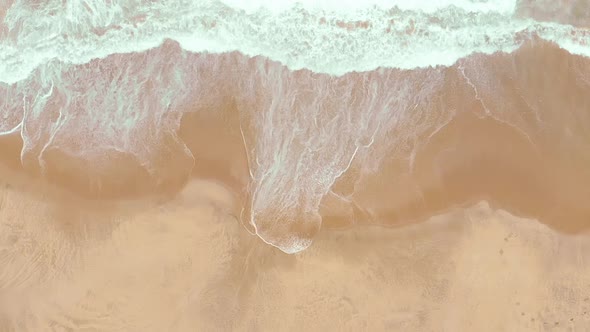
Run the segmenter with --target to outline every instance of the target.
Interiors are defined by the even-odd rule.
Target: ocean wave
[[[61,63],[80,64],[112,54],[144,51],[159,46],[166,38],[178,41],[184,49],[194,52],[219,53],[237,51],[250,56],[260,55],[282,63],[292,70],[307,68],[315,72],[339,75],[354,71],[368,71],[380,67],[407,69],[440,65],[450,66],[459,59],[473,53],[512,52],[527,39],[536,36],[556,43],[574,54],[590,55],[588,29],[554,22],[539,22],[518,14],[516,1],[501,0],[479,1],[470,0],[452,1],[374,1],[363,5],[337,6],[331,2],[270,2],[266,1],[252,2],[245,6],[233,1],[200,1],[196,2],[176,1],[156,2],[134,1],[84,2],[64,2],[53,0],[33,5],[24,1],[15,1],[7,5],[0,33],[0,81],[11,84],[25,78],[38,66],[56,60]]]

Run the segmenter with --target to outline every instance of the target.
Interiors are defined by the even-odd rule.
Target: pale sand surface
[[[585,331],[590,324],[590,235],[561,235],[534,220],[520,219],[500,210],[492,210],[485,201],[466,209],[455,209],[422,223],[400,228],[364,227],[342,231],[322,231],[311,248],[296,255],[287,255],[246,232],[233,216],[236,209],[236,198],[222,186],[210,181],[192,180],[176,198],[160,205],[143,200],[112,203],[89,203],[58,190],[37,184],[36,194],[30,193],[31,181],[9,171],[11,181],[1,189],[0,232],[0,331],[276,331],[299,330],[322,331]]]

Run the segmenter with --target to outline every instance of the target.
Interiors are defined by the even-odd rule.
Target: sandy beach
[[[534,220],[518,218],[481,202],[465,209],[452,209],[421,223],[398,228],[367,226],[344,230],[325,230],[320,233],[313,246],[300,254],[289,255],[263,243],[244,229],[235,217],[236,197],[221,185],[211,181],[193,180],[174,199],[159,204],[142,200],[113,203],[90,203],[47,185],[36,184],[4,169],[2,174],[12,179],[3,183],[0,240],[2,271],[0,275],[0,331],[187,331],[202,330],[225,331],[287,331],[297,329],[355,331],[397,330],[412,331],[510,330],[531,331],[578,331],[590,325],[590,235],[562,235]]]
[[[590,331],[590,11],[586,1],[471,0],[269,1],[21,1],[0,1],[0,332],[85,331],[436,331]]]

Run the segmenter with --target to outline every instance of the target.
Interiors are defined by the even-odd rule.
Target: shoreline
[[[51,182],[28,172],[20,166],[18,158],[13,158],[6,160],[6,151],[12,150],[8,146],[7,141],[16,143],[15,137],[1,137],[0,142],[0,147],[3,157],[0,167],[0,179],[8,189],[18,191],[41,202],[52,204],[67,201],[70,205],[72,198],[77,205],[96,211],[103,209],[113,210],[113,213],[128,217],[141,212],[145,208],[152,209],[164,206],[178,199],[190,184],[195,181],[209,183],[224,189],[239,203],[241,190],[236,190],[236,183],[227,183],[220,177],[215,175],[208,177],[198,177],[193,175],[174,192],[161,192],[150,190],[138,196],[132,196],[113,198],[87,197],[79,195],[76,191],[55,182]],[[566,230],[544,222],[533,215],[528,215],[521,210],[508,208],[502,205],[487,195],[481,195],[462,202],[458,202],[437,210],[432,210],[425,215],[411,219],[400,220],[395,223],[385,221],[381,223],[377,220],[347,224],[341,220],[348,219],[343,215],[334,217],[329,215],[323,216],[322,227],[319,233],[328,232],[353,231],[366,228],[379,228],[395,230],[416,227],[437,218],[453,214],[459,211],[472,209],[482,204],[493,211],[504,211],[514,218],[524,219],[539,223],[562,235],[584,235],[590,231],[590,225],[574,230]],[[253,236],[252,230],[240,220],[240,206],[236,206],[233,210],[232,214],[239,225]],[[19,151],[13,147],[12,151]]]

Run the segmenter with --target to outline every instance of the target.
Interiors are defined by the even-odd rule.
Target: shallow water
[[[44,71],[36,71],[34,78],[5,87],[6,132],[19,130],[24,143],[20,157],[25,168],[95,195],[131,194],[169,186],[172,191],[192,174],[222,180],[242,196],[244,209],[241,220],[265,240],[287,251],[298,251],[308,246],[324,216],[338,223],[406,223],[458,204],[485,198],[513,212],[536,218],[561,230],[582,230],[590,214],[587,206],[590,159],[587,144],[590,133],[588,59],[561,50],[555,45],[536,38],[511,54],[471,55],[452,66],[410,70],[388,69],[334,76],[303,70],[292,72],[280,64],[260,57],[250,59],[239,53],[200,55],[187,53],[171,40],[147,53],[115,55],[83,65],[65,73],[45,91],[40,85]],[[24,108],[23,119],[17,115]]]

